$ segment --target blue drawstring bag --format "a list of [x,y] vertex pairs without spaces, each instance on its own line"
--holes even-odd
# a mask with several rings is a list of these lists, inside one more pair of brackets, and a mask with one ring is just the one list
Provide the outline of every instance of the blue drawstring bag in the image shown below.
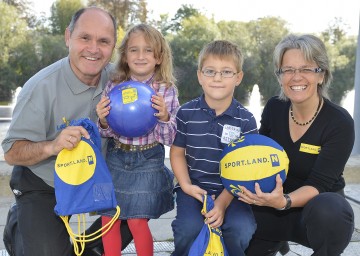
[[[91,139],[82,138],[76,147],[71,150],[63,149],[58,155],[55,164],[54,180],[56,201],[54,211],[62,219],[73,242],[75,255],[81,255],[85,247],[85,242],[96,240],[108,231],[114,222],[118,219],[120,212],[119,206],[117,206],[111,174],[101,153],[101,139],[96,124],[88,119],[80,119],[69,123],[70,126],[83,126],[89,133]],[[105,226],[91,234],[85,234],[85,213],[95,212],[97,211],[116,208],[118,210],[109,225]],[[69,223],[68,215],[73,215],[78,213],[78,234],[73,233]],[[81,245],[81,250],[76,246]],[[79,226],[82,221],[82,228]]]
[[[188,256],[212,256],[214,255],[229,256],[225,246],[221,230],[221,228],[213,228],[208,224],[204,224],[199,234],[193,243],[190,249]],[[202,213],[206,213],[213,209],[214,205],[214,202],[211,196],[205,195],[203,197],[203,204]]]

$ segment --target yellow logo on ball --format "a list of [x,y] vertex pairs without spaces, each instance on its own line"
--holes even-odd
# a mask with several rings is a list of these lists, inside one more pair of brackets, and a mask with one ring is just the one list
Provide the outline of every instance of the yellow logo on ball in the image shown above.
[[63,182],[72,185],[79,185],[84,183],[92,177],[95,171],[96,163],[96,158],[95,153],[93,149],[89,144],[84,141],[80,141],[76,148],[72,150],[63,149],[58,155],[55,164],[55,172]]
[[127,104],[135,102],[137,99],[138,101],[138,92],[136,88],[130,88],[132,87],[128,88],[127,88],[122,91],[122,96],[123,104]]
[[287,167],[289,162],[288,159],[283,151],[268,146],[262,145],[253,145],[245,147],[241,148],[238,148],[230,152],[221,160],[220,164],[222,177],[231,180],[241,180],[245,181],[262,179],[273,175],[285,169],[287,173]]

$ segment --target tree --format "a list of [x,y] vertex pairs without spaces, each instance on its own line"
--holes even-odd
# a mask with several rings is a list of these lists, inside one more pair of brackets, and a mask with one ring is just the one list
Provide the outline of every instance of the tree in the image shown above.
[[3,102],[9,102],[12,97],[12,92],[16,87],[14,81],[16,80],[16,76],[15,72],[11,66],[6,63],[1,65],[0,70],[0,101]]
[[55,35],[63,35],[65,31],[71,20],[72,15],[79,9],[83,7],[85,7],[84,6],[81,1],[82,0],[58,0],[52,4],[51,9],[51,13],[50,20],[52,29],[52,33]]
[[334,103],[340,104],[342,99],[348,91],[352,90],[354,86],[355,63],[356,49],[356,42],[355,38],[344,38],[335,44],[330,44],[327,41],[326,45],[329,57],[330,57],[331,69],[333,77],[333,81],[330,86],[329,91],[330,97]]
[[[44,35],[35,40],[30,39],[23,42],[16,47],[11,50],[10,59],[9,57],[8,65],[11,69],[12,72],[6,77],[7,83],[11,85],[11,90],[13,90],[20,86],[23,86],[28,79],[29,79],[36,73],[43,68],[64,57],[68,54],[67,49],[65,45],[63,36]],[[11,94],[7,94],[7,96],[11,96]]]
[[65,44],[64,39],[64,35],[42,35],[44,36],[40,37],[37,43],[38,46],[37,55],[40,60],[40,62],[39,69],[43,68],[53,63],[62,58],[66,57],[68,54],[68,50]]
[[272,96],[278,94],[279,90],[279,86],[274,74],[273,61],[273,52],[275,47],[282,38],[289,33],[288,29],[286,27],[287,22],[277,17],[264,17],[248,23],[248,29],[250,33],[253,46],[251,55],[254,59],[252,64],[254,68],[252,71],[254,80],[251,84],[258,84],[263,103],[267,101]]
[[218,28],[214,20],[211,20],[202,15],[192,16],[186,19],[181,22],[182,29],[174,36],[170,43],[173,51],[175,71],[175,75],[178,80],[177,84],[179,88],[179,97],[181,102],[187,101],[201,94],[201,88],[198,83],[196,74],[197,68],[197,62],[199,53],[205,44],[210,42],[215,39],[219,39],[220,35]]
[[183,29],[182,25],[182,21],[191,17],[194,17],[202,15],[201,14],[199,10],[190,5],[183,4],[177,11],[174,17],[168,22],[167,26],[163,28],[162,33],[166,34],[170,32],[174,32],[176,33]]
[[89,6],[93,5],[102,7],[111,13],[115,18],[118,26],[120,26],[126,30],[130,25],[141,22],[144,23],[147,19],[147,4],[145,0],[132,1],[128,0],[89,0],[88,3]]
[[12,53],[14,52],[13,50],[22,43],[26,41],[27,27],[25,20],[19,18],[19,12],[15,7],[5,3],[0,1],[0,50],[1,48],[0,55],[0,89],[0,100],[10,100],[12,92],[16,87],[16,83],[14,82],[16,77],[16,70],[8,63]]
[[326,30],[321,33],[321,35],[324,41],[330,42],[331,44],[335,44],[339,41],[340,41],[344,38],[346,34],[345,29],[346,28],[349,26],[343,22],[342,18],[335,17],[333,21],[331,22],[330,22],[329,26]]
[[19,18],[25,21],[30,28],[35,28],[37,19],[31,7],[31,4],[29,0],[4,0],[3,2],[7,4],[16,8],[18,12],[18,18]]
[[34,74],[40,69],[40,59],[36,52],[36,47],[34,41],[30,40],[27,40],[18,45],[16,48],[12,49],[12,53],[9,60],[9,64],[15,72],[15,76],[11,82],[13,84],[12,87],[13,90],[22,85]]
[[356,39],[353,37],[346,37],[345,29],[347,25],[343,23],[342,18],[335,18],[333,22],[331,22],[328,29],[321,33],[321,37],[325,43],[327,49],[331,64],[331,69],[333,76],[333,81],[329,89],[329,93],[331,98],[335,103],[340,104],[342,99],[348,91],[350,91],[354,86],[355,63],[356,49]]
[[9,50],[15,47],[26,39],[26,21],[17,18],[19,14],[15,7],[14,7],[0,1],[0,14],[1,12],[0,19],[0,45],[1,49],[0,54],[0,64],[3,64],[7,62],[9,57]]

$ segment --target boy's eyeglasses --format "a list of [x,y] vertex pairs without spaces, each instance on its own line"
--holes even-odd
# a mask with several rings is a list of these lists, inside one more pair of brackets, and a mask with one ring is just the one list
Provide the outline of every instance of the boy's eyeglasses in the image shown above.
[[296,71],[297,71],[301,74],[306,75],[311,74],[324,72],[322,71],[324,70],[318,67],[316,68],[297,68],[299,69],[291,68],[286,68],[280,69],[275,73],[278,75],[282,75],[291,76],[295,75]]
[[229,70],[217,71],[210,69],[205,69],[200,72],[202,72],[204,76],[209,77],[215,77],[218,72],[221,76],[222,77],[226,78],[230,78],[234,77],[234,75],[238,74],[238,72],[234,72]]

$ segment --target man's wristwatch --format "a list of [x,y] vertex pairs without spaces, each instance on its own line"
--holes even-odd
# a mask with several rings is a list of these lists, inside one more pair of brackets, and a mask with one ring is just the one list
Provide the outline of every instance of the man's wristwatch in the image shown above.
[[285,197],[286,201],[286,205],[282,208],[277,208],[277,210],[287,210],[291,208],[292,201],[291,200],[290,196],[287,194],[282,195]]

